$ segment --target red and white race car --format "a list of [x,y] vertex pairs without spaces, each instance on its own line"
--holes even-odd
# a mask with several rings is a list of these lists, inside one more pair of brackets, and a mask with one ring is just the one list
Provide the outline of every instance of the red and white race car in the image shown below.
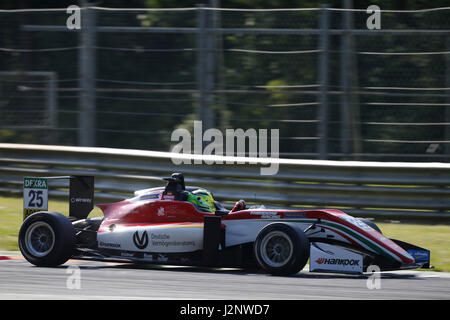
[[262,208],[257,209],[247,208],[243,200],[238,201],[232,210],[225,209],[218,201],[214,202],[214,212],[204,212],[191,202],[186,201],[186,194],[194,193],[197,187],[185,187],[183,174],[175,173],[167,180],[167,186],[136,191],[133,198],[110,204],[98,204],[105,217],[86,218],[93,207],[93,177],[79,176],[69,177],[77,182],[77,190],[70,189],[70,217],[55,212],[43,211],[32,214],[24,220],[19,233],[19,247],[24,257],[35,266],[57,266],[72,258],[105,261],[142,262],[146,263],[246,268],[257,266],[274,275],[292,275],[303,269],[309,260],[309,271],[353,273],[365,273],[369,266],[375,265],[381,270],[391,270],[429,267],[430,254],[428,250],[397,240],[386,238],[372,221],[352,217],[340,210],[286,210]]

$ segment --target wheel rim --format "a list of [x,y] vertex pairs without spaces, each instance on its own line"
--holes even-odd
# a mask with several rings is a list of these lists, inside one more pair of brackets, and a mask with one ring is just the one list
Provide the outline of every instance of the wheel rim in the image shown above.
[[53,230],[48,223],[44,222],[35,222],[30,226],[26,232],[25,237],[25,245],[29,253],[36,257],[42,257],[47,255],[53,248],[55,240],[55,235]]
[[272,231],[262,238],[260,249],[260,255],[265,264],[269,265],[271,267],[281,267],[285,265],[289,261],[292,256],[293,252],[293,244],[290,237],[283,232],[277,231]]

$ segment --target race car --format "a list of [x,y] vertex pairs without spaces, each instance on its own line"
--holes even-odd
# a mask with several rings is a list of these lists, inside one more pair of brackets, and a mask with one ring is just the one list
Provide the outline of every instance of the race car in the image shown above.
[[103,211],[104,217],[87,218],[93,208],[94,178],[86,176],[70,176],[70,205],[68,217],[60,213],[48,211],[38,211],[27,216],[20,229],[18,240],[21,253],[31,263],[37,266],[52,267],[63,264],[70,259],[77,259],[171,265],[248,268],[258,267],[273,275],[294,275],[304,268],[309,259],[309,272],[367,273],[369,267],[375,266],[380,270],[390,270],[424,268],[430,267],[430,251],[399,240],[387,238],[372,221],[353,217],[339,210],[330,209],[318,210],[299,210],[271,209],[262,207],[248,208],[244,200],[239,200],[230,211],[214,199],[212,193],[200,187],[185,186],[183,173],[173,173],[166,181],[165,186],[135,191],[134,197],[110,204],[96,204]]

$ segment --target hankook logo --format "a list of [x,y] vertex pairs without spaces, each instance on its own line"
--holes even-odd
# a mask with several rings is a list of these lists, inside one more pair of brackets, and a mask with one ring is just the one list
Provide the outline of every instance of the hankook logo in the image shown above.
[[321,264],[323,264],[326,259],[324,258],[320,258],[316,260],[316,263]]
[[145,230],[142,235],[143,236],[139,236],[139,232],[137,231],[136,231],[133,236],[133,241],[135,245],[138,249],[145,249],[147,246],[149,241],[147,232]]
[[355,259],[332,259],[322,258],[318,258],[315,262],[319,264],[338,265],[348,266],[349,265],[354,266],[358,266],[359,264],[359,260]]

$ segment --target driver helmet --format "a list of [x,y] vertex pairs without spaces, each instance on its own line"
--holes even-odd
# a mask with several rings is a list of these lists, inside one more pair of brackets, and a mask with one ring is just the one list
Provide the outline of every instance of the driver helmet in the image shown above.
[[214,199],[211,193],[208,191],[204,189],[198,189],[188,194],[188,196],[187,201],[192,203],[198,208],[202,211],[213,213],[215,213],[215,208]]

